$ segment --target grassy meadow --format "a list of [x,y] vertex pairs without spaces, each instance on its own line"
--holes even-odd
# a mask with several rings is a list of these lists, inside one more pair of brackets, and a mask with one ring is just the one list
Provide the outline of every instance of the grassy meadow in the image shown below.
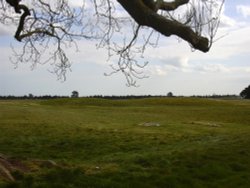
[[10,171],[15,181],[8,181],[0,172],[0,187],[35,188],[73,188],[96,187],[110,188],[137,187],[147,188],[156,187],[162,188],[197,187],[222,187],[229,188],[250,187],[250,101],[244,100],[220,100],[189,98],[157,98],[130,100],[80,99],[31,100],[0,100],[0,160],[2,155],[12,159],[12,163],[19,164]]

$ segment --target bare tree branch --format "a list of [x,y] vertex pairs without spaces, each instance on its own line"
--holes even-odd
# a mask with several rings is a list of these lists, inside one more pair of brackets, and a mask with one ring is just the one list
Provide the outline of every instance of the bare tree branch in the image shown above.
[[196,33],[189,27],[185,25],[174,20],[170,20],[161,15],[158,14],[154,11],[145,5],[143,1],[142,0],[134,1],[118,0],[119,2],[126,10],[135,20],[139,25],[151,27],[152,28],[164,35],[168,37],[172,35],[176,35],[190,43],[194,48],[200,50],[206,53],[209,49],[209,42],[207,38],[201,36]]
[[[169,37],[173,35],[177,36],[190,44],[191,48],[199,50],[203,52],[208,52],[214,41],[219,25],[219,17],[225,0],[174,0],[170,1],[160,0],[119,0],[115,1],[107,0],[84,0],[81,7],[75,7],[71,5],[72,1],[64,0],[47,1],[45,0],[27,1],[21,5],[20,0],[0,0],[0,23],[7,25],[16,25],[17,29],[14,37],[24,45],[19,52],[15,51],[12,60],[16,65],[20,62],[31,62],[33,67],[37,64],[51,63],[52,67],[52,71],[61,79],[65,79],[66,71],[70,70],[71,62],[66,53],[66,49],[73,46],[78,50],[77,41],[81,38],[88,40],[97,40],[97,48],[105,48],[108,52],[108,59],[116,63],[111,65],[111,72],[105,75],[110,75],[120,72],[125,76],[128,86],[137,86],[136,81],[138,79],[148,77],[143,71],[148,62],[143,59],[145,50],[150,46],[154,47],[157,46],[160,34],[165,37]],[[124,16],[126,12],[130,17]],[[121,8],[126,11],[122,12]]]

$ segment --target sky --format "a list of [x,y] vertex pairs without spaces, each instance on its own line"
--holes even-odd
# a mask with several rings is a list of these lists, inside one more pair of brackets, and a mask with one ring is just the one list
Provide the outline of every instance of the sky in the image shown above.
[[73,90],[78,91],[80,96],[101,95],[165,95],[170,92],[177,96],[180,95],[189,96],[193,95],[234,94],[239,94],[246,87],[250,84],[250,0],[226,0],[222,11],[221,20],[221,24],[217,36],[219,40],[215,42],[208,53],[204,53],[197,51],[192,51],[186,42],[177,40],[176,37],[162,37],[157,48],[148,48],[143,56],[149,61],[149,65],[144,69],[149,78],[138,80],[139,87],[127,87],[125,77],[121,74],[116,74],[112,76],[104,76],[104,73],[110,72],[110,62],[107,61],[107,53],[104,49],[96,50],[94,42],[81,40],[78,44],[80,52],[70,51],[69,56],[73,63],[65,81],[58,80],[56,76],[49,71],[50,65],[37,65],[34,69],[30,63],[19,64],[17,68],[11,63],[10,58],[14,55],[11,46],[16,46],[17,44],[9,30],[1,25],[0,30],[0,95],[14,95],[21,96],[30,94],[37,95],[64,95],[69,96]]

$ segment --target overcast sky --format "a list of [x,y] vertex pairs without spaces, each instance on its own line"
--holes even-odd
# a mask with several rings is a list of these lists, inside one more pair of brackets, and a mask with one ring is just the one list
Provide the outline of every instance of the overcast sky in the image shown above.
[[192,52],[189,46],[186,42],[180,42],[174,37],[167,38],[162,36],[158,49],[147,49],[144,59],[148,59],[150,63],[145,70],[149,75],[149,78],[137,81],[140,87],[127,87],[125,78],[119,74],[107,77],[103,74],[110,71],[109,66],[110,62],[106,62],[107,56],[105,50],[96,50],[95,44],[83,40],[79,42],[80,52],[70,52],[69,57],[73,60],[72,71],[68,73],[66,81],[58,81],[55,75],[51,74],[48,70],[49,66],[38,66],[31,71],[30,64],[20,64],[16,70],[9,59],[12,55],[11,45],[15,45],[18,43],[12,38],[13,33],[7,33],[8,29],[1,26],[0,31],[0,95],[26,95],[30,93],[37,95],[70,95],[73,90],[77,90],[81,96],[98,95],[165,95],[170,91],[175,95],[196,95],[229,94],[239,94],[239,92],[250,84],[250,0],[226,0],[221,17],[221,27],[217,36],[224,36],[216,42],[208,53],[202,53],[198,51]]

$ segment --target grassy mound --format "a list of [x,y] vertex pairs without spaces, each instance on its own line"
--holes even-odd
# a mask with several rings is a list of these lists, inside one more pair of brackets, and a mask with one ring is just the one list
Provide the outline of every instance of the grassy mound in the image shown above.
[[161,106],[165,105],[170,106],[198,106],[196,105],[202,106],[213,105],[213,106],[234,104],[239,105],[239,101],[238,100],[235,104],[233,100],[229,101],[221,100],[210,99],[194,98],[181,97],[175,98],[176,97],[171,98],[167,98],[164,97],[160,98],[153,98],[131,99],[127,99],[113,100],[109,99],[93,98],[73,98],[69,99],[69,98],[50,100],[40,102],[44,105],[65,106],[79,107],[84,106],[116,106]]
[[[0,187],[107,187],[250,187],[250,125],[250,101],[233,101],[186,98],[151,98],[150,99],[120,100],[88,99],[62,99],[43,101],[22,100],[18,101],[0,101],[0,153],[16,159],[22,163],[27,164],[31,170],[25,171],[18,169],[9,172],[15,181],[11,182],[0,178]],[[48,166],[38,165],[37,161],[54,161],[56,165]]]

